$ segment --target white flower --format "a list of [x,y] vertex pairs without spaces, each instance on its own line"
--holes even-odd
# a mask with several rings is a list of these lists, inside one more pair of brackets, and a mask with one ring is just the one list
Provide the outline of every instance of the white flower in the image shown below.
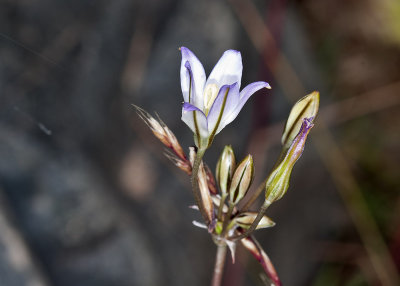
[[184,101],[182,112],[182,119],[195,134],[196,143],[198,147],[203,147],[207,148],[212,141],[215,135],[219,133],[224,127],[235,119],[246,102],[252,94],[262,88],[270,88],[269,84],[265,82],[255,82],[248,85],[239,93],[242,73],[242,62],[240,52],[233,50],[227,50],[222,56],[207,79],[202,65],[196,56],[187,47],[181,47],[182,59],[180,72],[181,80],[181,85]]

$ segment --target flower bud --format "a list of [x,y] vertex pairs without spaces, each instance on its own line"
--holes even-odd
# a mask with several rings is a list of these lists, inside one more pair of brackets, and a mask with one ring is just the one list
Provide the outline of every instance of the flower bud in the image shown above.
[[212,200],[214,204],[215,204],[217,208],[219,208],[221,203],[223,203],[222,210],[223,213],[227,213],[228,211],[228,206],[223,202],[221,202],[221,197],[217,195],[212,195]]
[[291,145],[286,154],[278,166],[274,170],[270,175],[266,183],[266,201],[269,203],[279,200],[286,192],[289,186],[289,181],[291,173],[295,163],[300,157],[304,149],[306,139],[308,134],[310,130],[313,126],[312,122],[312,118],[305,118],[301,127],[300,131],[294,139]]
[[218,221],[215,226],[215,233],[218,235],[222,233],[223,227],[223,222]]
[[[257,216],[259,214],[255,212],[246,212],[241,214],[234,218],[235,223],[241,227],[245,229],[248,229],[251,225]],[[269,217],[265,216],[263,216],[256,228],[256,229],[260,229],[265,228],[272,227],[276,224]]]
[[235,167],[235,156],[232,148],[230,145],[226,145],[224,149],[220,156],[220,157],[217,163],[216,172],[216,178],[220,189],[223,196],[226,195],[232,178]]
[[[208,221],[211,222],[213,221],[214,207],[211,195],[208,187],[207,176],[204,167],[203,162],[201,162],[199,168],[198,177],[198,181],[201,199],[201,202],[203,205]],[[190,147],[190,159],[193,165],[194,158],[196,155],[196,151],[194,147]]]
[[252,182],[254,176],[254,172],[253,159],[251,155],[248,155],[237,167],[233,176],[229,191],[230,197],[230,201],[235,205],[244,197],[248,190]]
[[310,94],[302,98],[294,104],[292,108],[286,123],[285,126],[281,141],[285,149],[289,148],[298,133],[303,122],[303,118],[310,118],[314,119],[318,111],[319,105],[319,92],[315,91]]

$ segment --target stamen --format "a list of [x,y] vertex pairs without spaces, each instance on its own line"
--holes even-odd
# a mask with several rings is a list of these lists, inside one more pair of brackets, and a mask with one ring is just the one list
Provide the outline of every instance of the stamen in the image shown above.
[[217,85],[215,84],[209,84],[205,87],[204,94],[204,109],[206,116],[207,116],[210,109],[216,98],[218,94],[219,89]]

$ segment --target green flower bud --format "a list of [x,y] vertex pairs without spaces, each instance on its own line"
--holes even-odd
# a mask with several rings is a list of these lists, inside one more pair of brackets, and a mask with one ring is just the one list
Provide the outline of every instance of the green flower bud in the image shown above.
[[233,176],[229,191],[230,197],[230,201],[235,205],[244,197],[248,190],[252,182],[254,176],[254,172],[253,159],[251,155],[248,155],[237,167]]
[[215,226],[215,233],[218,235],[222,233],[223,227],[223,223],[219,221],[218,221]]
[[235,161],[235,156],[232,147],[229,145],[227,145],[221,154],[217,164],[216,171],[216,178],[220,189],[223,196],[226,195],[232,178],[235,167],[236,162]]
[[315,91],[310,94],[302,98],[294,104],[292,108],[286,123],[285,126],[281,141],[284,148],[289,148],[292,143],[294,139],[297,135],[303,122],[303,118],[315,118],[318,111],[319,105],[319,92]]
[[266,202],[271,203],[280,199],[286,192],[289,186],[289,181],[291,173],[295,163],[300,157],[304,149],[306,139],[308,134],[310,130],[313,126],[312,122],[312,118],[305,118],[301,127],[300,131],[294,139],[291,145],[286,154],[280,163],[274,170],[270,175],[266,183]]

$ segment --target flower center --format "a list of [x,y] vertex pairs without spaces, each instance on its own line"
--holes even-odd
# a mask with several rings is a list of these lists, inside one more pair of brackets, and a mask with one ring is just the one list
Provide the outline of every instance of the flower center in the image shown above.
[[204,107],[205,115],[207,116],[211,107],[215,100],[218,94],[219,89],[217,85],[215,84],[208,84],[205,88],[204,93],[204,97],[203,95],[204,101]]

